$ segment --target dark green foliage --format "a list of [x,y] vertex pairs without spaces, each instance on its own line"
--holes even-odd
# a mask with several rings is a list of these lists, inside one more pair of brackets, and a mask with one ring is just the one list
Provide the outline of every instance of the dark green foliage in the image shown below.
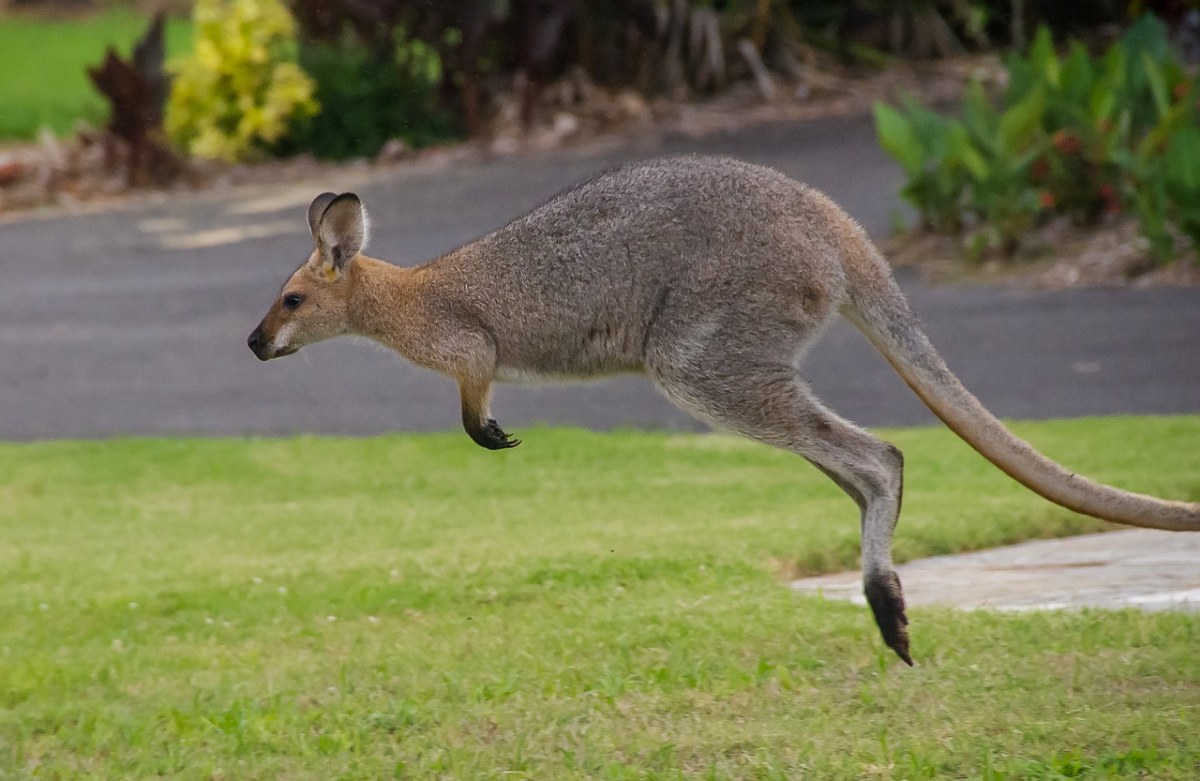
[[996,247],[1011,255],[1030,226],[1055,215],[1066,215],[1079,224],[1093,224],[1112,214],[1132,209],[1157,259],[1172,255],[1176,230],[1200,241],[1200,140],[1197,78],[1185,71],[1171,51],[1163,23],[1148,15],[1137,22],[1101,58],[1090,55],[1080,43],[1074,43],[1064,57],[1056,52],[1048,29],[1041,28],[1028,52],[1008,58],[1008,84],[997,104],[978,83],[967,91],[959,118],[936,113],[907,100],[901,110],[880,104],[875,108],[880,144],[903,165],[907,179],[902,195],[918,208],[924,228],[940,232],[971,231],[975,248]]
[[[1137,8],[1145,9],[1147,3],[1124,0],[1021,0],[1020,4],[1011,0],[788,0],[786,5],[805,28],[823,43],[831,43],[845,53],[862,52],[864,46],[906,56],[937,56],[957,53],[963,50],[1024,43],[1028,31],[1044,25],[1056,36],[1084,33],[1102,26],[1127,23]],[[724,5],[729,8],[757,5],[757,0],[735,0]],[[1165,3],[1152,3],[1151,8],[1162,8]]]
[[436,97],[436,81],[427,69],[394,59],[391,51],[373,54],[358,46],[310,43],[301,47],[299,64],[316,82],[316,98],[322,107],[320,113],[298,124],[280,146],[280,153],[306,151],[320,158],[337,160],[373,156],[391,139],[400,138],[413,147],[428,145],[455,136],[457,131],[453,118],[439,106]]

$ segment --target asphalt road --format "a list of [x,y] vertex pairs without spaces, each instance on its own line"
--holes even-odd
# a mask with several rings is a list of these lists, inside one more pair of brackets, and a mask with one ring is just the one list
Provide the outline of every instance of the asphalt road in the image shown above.
[[[323,190],[357,189],[373,215],[372,254],[404,264],[418,263],[501,224],[583,176],[623,160],[679,152],[723,153],[770,164],[829,193],[877,235],[887,232],[898,201],[899,171],[877,150],[870,125],[862,120],[834,120],[808,125],[781,124],[700,140],[678,138],[624,148],[446,167],[423,167],[296,186],[174,196],[89,215],[21,218],[0,224],[0,438],[20,440],[176,433],[273,435],[297,432],[368,433],[456,429],[458,414],[455,386],[368,344],[346,340],[310,347],[293,357],[261,365],[244,342],[286,277],[311,249],[303,214],[310,197]],[[984,288],[927,288],[905,279],[913,303],[951,366],[995,413],[1010,418],[1200,411],[1200,293],[1194,290],[1111,290],[1023,293]],[[495,399],[496,416],[510,432],[540,421],[597,427],[704,428],[668,405],[642,377],[626,377],[594,383],[534,388],[503,386]],[[856,332],[840,323],[808,357],[806,374],[819,394],[841,414],[869,425],[923,424],[934,419]]]

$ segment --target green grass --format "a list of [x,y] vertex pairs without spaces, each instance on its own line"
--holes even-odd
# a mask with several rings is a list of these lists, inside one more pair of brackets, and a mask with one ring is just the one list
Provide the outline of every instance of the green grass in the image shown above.
[[[99,127],[107,120],[107,104],[87,78],[86,67],[99,66],[109,45],[115,46],[123,56],[128,56],[135,41],[143,35],[149,23],[149,16],[126,9],[114,9],[77,19],[47,20],[18,15],[0,16],[0,120],[0,139],[33,139],[43,127],[61,135],[73,131],[79,118]],[[190,23],[185,20],[168,20],[167,58],[190,52]]]
[[[853,504],[798,458],[726,437],[533,429],[517,451],[495,454],[476,449],[461,435],[255,440],[132,440],[0,445],[0,779],[148,778],[211,779],[917,779],[1196,778],[1200,770],[1200,615],[1125,612],[997,614],[912,609],[914,670],[884,650],[866,609],[792,594],[781,575],[854,566],[858,526]],[[942,429],[887,432],[907,454],[909,479],[896,550],[904,558],[1104,528],[1049,505],[1004,478]],[[1017,426],[1037,447],[1097,479],[1176,498],[1200,499],[1200,417],[1083,420]]]

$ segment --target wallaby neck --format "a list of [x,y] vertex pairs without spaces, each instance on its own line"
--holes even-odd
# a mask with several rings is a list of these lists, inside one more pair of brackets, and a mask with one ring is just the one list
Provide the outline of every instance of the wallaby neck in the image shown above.
[[351,299],[349,308],[353,330],[357,333],[379,342],[406,355],[411,353],[406,337],[411,336],[413,328],[405,326],[412,316],[412,306],[416,299],[417,269],[406,268],[364,256],[358,256],[348,268],[351,278]]

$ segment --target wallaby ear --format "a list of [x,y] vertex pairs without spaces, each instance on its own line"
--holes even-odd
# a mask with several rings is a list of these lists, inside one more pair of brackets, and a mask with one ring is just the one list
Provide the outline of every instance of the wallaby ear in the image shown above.
[[317,240],[317,232],[320,219],[329,205],[337,196],[337,195],[328,191],[317,196],[312,202],[308,210],[307,217],[312,237]]
[[[314,235],[322,262],[340,272],[347,262],[358,254],[365,246],[367,238],[367,217],[359,198],[353,193],[343,193],[330,199],[317,220]],[[319,196],[310,209],[315,208],[325,196]]]

